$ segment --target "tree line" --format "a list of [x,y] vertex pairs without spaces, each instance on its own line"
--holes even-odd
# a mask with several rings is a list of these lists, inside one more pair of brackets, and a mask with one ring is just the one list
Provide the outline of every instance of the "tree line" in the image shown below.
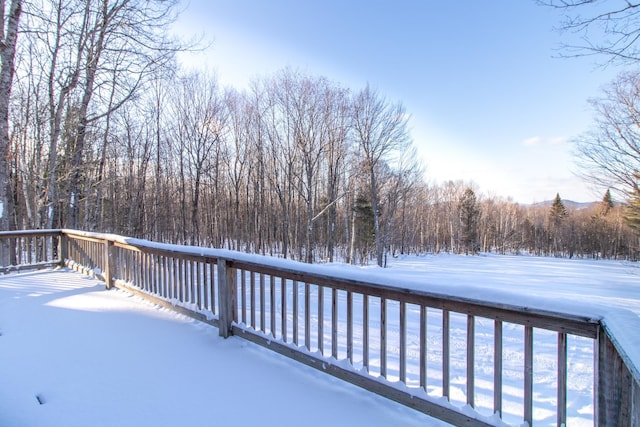
[[390,101],[370,85],[356,91],[326,78],[288,69],[255,79],[245,91],[223,86],[208,72],[180,70],[174,54],[187,46],[166,36],[166,28],[175,17],[175,3],[157,0],[93,0],[81,1],[44,0],[30,3],[15,48],[15,73],[10,89],[6,152],[6,228],[75,228],[115,233],[167,242],[219,247],[315,262],[385,263],[388,256],[413,253],[442,252],[474,254],[478,252],[637,259],[638,240],[608,191],[601,203],[581,209],[566,208],[558,194],[552,205],[522,206],[508,199],[478,195],[473,183],[455,182],[436,184],[427,182],[408,128],[409,114],[401,103]]

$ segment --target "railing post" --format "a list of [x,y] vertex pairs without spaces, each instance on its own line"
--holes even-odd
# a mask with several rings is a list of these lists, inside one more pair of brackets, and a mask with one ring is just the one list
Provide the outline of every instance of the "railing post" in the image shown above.
[[219,314],[219,335],[227,339],[232,333],[232,324],[235,319],[234,312],[236,305],[236,269],[227,265],[227,260],[223,259],[218,259],[217,265],[218,271],[218,292]]
[[61,232],[58,239],[58,251],[59,263],[60,267],[65,267],[65,260],[68,256],[68,239],[67,235],[63,232]]
[[105,240],[104,245],[104,263],[105,261],[104,270],[104,278],[107,289],[111,289],[116,270],[116,264],[115,247],[112,240]]
[[638,420],[634,420],[633,398],[634,386],[632,376],[604,328],[599,326],[596,342],[596,371],[594,389],[596,407],[594,425],[599,426],[614,426],[618,427],[635,426]]

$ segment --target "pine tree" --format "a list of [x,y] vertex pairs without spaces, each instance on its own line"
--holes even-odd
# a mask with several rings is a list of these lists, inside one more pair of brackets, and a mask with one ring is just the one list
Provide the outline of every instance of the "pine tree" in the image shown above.
[[627,225],[635,232],[640,235],[640,189],[636,186],[633,193],[625,206],[623,210],[623,217]]
[[612,208],[613,210],[614,204],[609,188],[604,195],[599,207],[599,214],[602,216],[607,216],[609,212],[610,212]]
[[460,243],[465,248],[465,252],[468,256],[470,250],[474,255],[478,250],[478,227],[480,211],[477,202],[475,193],[471,188],[467,188],[461,197],[458,204],[459,214],[461,225]]
[[562,225],[564,220],[568,214],[563,202],[558,193],[557,193],[550,210],[549,217],[549,231],[552,237],[554,253],[557,255],[559,251],[560,244],[562,239]]
[[567,211],[561,198],[558,192],[552,204],[550,212],[550,218],[554,224],[559,224],[567,215]]
[[351,254],[351,262],[355,263],[355,252],[357,249],[361,263],[365,263],[372,248],[375,244],[375,236],[374,213],[371,201],[365,193],[360,193],[356,198],[353,208]]

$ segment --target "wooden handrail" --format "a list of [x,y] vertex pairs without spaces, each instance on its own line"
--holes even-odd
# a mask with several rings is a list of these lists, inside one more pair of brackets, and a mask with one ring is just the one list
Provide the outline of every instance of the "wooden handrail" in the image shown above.
[[[523,420],[532,424],[534,398],[533,339],[534,329],[557,333],[557,403],[557,425],[566,424],[568,335],[595,339],[594,420],[598,426],[632,426],[640,420],[640,380],[636,366],[616,341],[602,319],[476,299],[450,296],[408,287],[403,283],[386,283],[363,276],[328,274],[320,267],[223,250],[163,244],[120,236],[71,230],[30,230],[24,231],[0,232],[0,240],[9,242],[14,257],[37,258],[33,249],[48,245],[46,265],[62,263],[106,281],[107,287],[116,286],[218,327],[221,336],[237,335],[311,366],[455,425],[491,425],[490,419],[460,411],[427,396],[427,315],[437,313],[442,331],[442,396],[450,400],[451,316],[466,318],[466,403],[472,408],[476,407],[475,384],[475,326],[479,318],[493,321],[494,375],[493,412],[502,416],[503,333],[505,324],[523,325],[524,391]],[[410,360],[407,350],[408,318],[410,310],[418,318],[417,341],[419,356]],[[390,332],[398,335],[396,342],[399,348],[391,365],[389,347]],[[399,389],[390,379],[390,366],[399,382],[416,388]],[[393,319],[399,326],[391,332],[387,324]],[[10,266],[2,266],[3,271],[11,271]]]

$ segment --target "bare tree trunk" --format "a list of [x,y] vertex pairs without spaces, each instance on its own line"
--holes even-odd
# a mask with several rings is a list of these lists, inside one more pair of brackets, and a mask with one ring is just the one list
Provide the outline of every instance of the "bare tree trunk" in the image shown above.
[[[8,157],[9,153],[9,104],[14,72],[14,62],[17,44],[19,23],[22,10],[22,0],[12,0],[6,24],[5,20],[5,0],[2,0],[0,14],[0,51],[1,66],[0,73],[0,230],[7,230],[11,228],[10,216],[13,210],[10,181],[10,166]],[[4,240],[1,249],[3,259],[0,259],[2,265],[8,265],[8,249]]]
[[70,185],[69,221],[68,221],[69,227],[74,228],[78,227],[79,213],[79,209],[78,204],[81,197],[80,192],[80,180],[82,173],[83,158],[88,122],[88,108],[95,89],[95,80],[99,62],[104,48],[105,37],[107,32],[108,16],[108,0],[103,0],[102,6],[101,19],[97,26],[98,32],[98,38],[94,46],[91,47],[87,60],[87,64],[83,95],[80,103],[78,115],[78,124],[76,130],[76,138],[71,166],[72,170]]
[[60,57],[62,53],[63,21],[63,1],[61,0],[55,6],[55,27],[52,39],[50,65],[47,77],[49,125],[49,153],[44,196],[42,216],[47,228],[52,228],[56,214],[56,208],[58,204],[57,174],[58,158],[58,147],[62,126],[62,117],[71,91],[77,87],[79,80],[79,71],[86,34],[85,29],[88,23],[89,11],[88,3],[84,8],[80,33],[75,48],[73,63],[62,65],[70,69],[64,79],[64,83],[60,89],[56,88],[57,81],[63,78],[56,76],[59,66]]
[[356,230],[356,213],[355,209],[352,209],[351,218],[351,231],[350,236],[351,236],[349,248],[349,264],[355,264],[355,252]]

